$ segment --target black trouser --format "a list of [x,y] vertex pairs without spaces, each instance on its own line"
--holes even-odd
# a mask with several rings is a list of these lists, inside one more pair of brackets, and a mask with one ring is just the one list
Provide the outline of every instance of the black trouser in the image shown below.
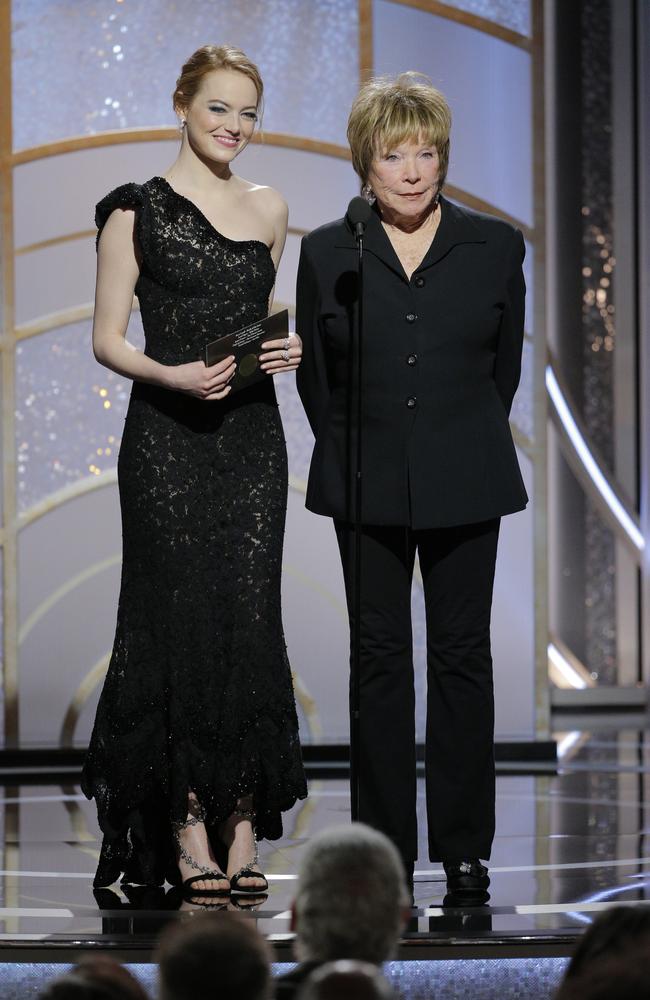
[[[411,614],[411,588],[415,554],[417,549],[424,586],[427,634],[426,794],[430,861],[490,857],[495,825],[493,735],[494,721],[490,619],[499,519],[472,525],[416,531],[406,527],[362,527],[359,819],[386,833],[396,845],[408,867],[417,857],[415,709]],[[354,528],[342,522],[335,522],[350,604],[354,551]]]

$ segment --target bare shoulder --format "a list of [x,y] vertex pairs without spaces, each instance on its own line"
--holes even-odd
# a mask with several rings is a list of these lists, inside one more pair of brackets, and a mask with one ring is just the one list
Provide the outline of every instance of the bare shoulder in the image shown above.
[[108,217],[105,226],[112,226],[110,228],[124,230],[133,229],[136,213],[134,208],[128,207],[118,207],[114,208]]
[[134,241],[136,214],[134,208],[118,207],[111,212],[102,228],[99,240],[99,247],[105,246],[117,247],[127,245],[132,246]]
[[250,183],[248,187],[247,195],[256,208],[260,212],[273,223],[281,222],[288,217],[288,207],[285,199],[277,190],[269,186],[254,184]]

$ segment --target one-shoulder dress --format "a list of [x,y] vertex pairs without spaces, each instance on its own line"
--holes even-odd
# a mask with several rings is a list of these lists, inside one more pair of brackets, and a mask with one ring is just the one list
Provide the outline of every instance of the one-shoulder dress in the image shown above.
[[[278,839],[282,833],[281,813],[306,795],[292,682],[281,621],[280,577],[287,495],[287,452],[271,376],[220,401],[207,401],[140,382],[134,382],[117,463],[123,534],[123,565],[114,646],[83,771],[82,789],[96,804],[104,840],[94,885],[107,886],[122,875],[124,882],[161,884],[176,866],[170,825],[186,820],[188,790],[196,793],[210,836],[233,811],[240,796],[253,795],[258,839]],[[167,366],[201,359],[206,343],[264,317],[276,273],[268,247],[257,240],[235,241],[220,235],[195,204],[173,190],[166,180],[156,176],[142,185],[126,184],[112,192],[96,206],[99,233],[113,209],[133,209],[140,274],[136,287],[145,335],[145,354]]]

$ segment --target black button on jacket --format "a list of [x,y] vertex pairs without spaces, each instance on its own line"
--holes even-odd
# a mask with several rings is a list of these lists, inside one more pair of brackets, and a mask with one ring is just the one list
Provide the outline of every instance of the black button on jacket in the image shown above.
[[[407,525],[419,529],[478,522],[525,508],[527,499],[507,418],[520,377],[524,316],[523,239],[521,233],[500,219],[463,209],[441,198],[441,222],[430,248],[409,281],[376,213],[372,213],[364,239],[363,442],[363,523],[381,525]],[[317,229],[303,239],[298,274],[296,328],[303,341],[303,359],[297,373],[298,389],[316,440],[309,475],[306,507],[317,513],[350,520],[348,473],[351,464],[347,440],[348,391],[350,330],[357,310],[357,249],[353,233],[344,219]],[[404,364],[409,355],[417,356],[417,364]]]

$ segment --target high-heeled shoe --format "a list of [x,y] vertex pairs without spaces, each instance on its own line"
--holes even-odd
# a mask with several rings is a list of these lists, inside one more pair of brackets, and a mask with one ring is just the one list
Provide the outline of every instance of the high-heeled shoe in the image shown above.
[[[200,897],[225,897],[230,895],[230,881],[225,873],[218,869],[211,869],[197,862],[181,843],[180,832],[190,826],[203,822],[205,817],[201,814],[189,817],[183,824],[173,824],[173,834],[177,845],[179,856],[190,868],[197,870],[198,874],[187,878],[181,881],[180,886],[185,898]],[[227,887],[210,889],[206,888],[193,888],[198,881],[221,881],[229,883]]]
[[[252,859],[230,877],[230,890],[232,895],[265,896],[268,891],[268,880],[261,872],[254,870],[259,862],[259,854],[255,826],[255,815],[254,811],[236,808],[233,814],[250,820],[253,834],[254,854]],[[242,885],[241,880],[245,878],[262,880],[263,885]]]

